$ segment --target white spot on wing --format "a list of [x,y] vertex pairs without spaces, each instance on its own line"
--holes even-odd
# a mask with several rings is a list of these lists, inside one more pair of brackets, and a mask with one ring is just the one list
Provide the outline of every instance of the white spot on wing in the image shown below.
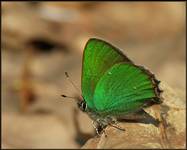
[[113,73],[109,71],[108,74],[109,75],[111,75]]

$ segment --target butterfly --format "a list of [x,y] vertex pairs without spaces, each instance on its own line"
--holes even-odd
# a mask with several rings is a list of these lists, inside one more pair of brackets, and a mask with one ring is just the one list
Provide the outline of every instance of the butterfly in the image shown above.
[[113,126],[119,129],[123,129],[116,125],[118,124],[117,118],[123,117],[123,116],[137,112],[143,108],[155,104],[159,104],[162,102],[159,94],[163,91],[159,89],[159,83],[160,83],[150,71],[146,69],[142,66],[137,65],[132,61],[119,49],[107,42],[103,40],[95,38],[91,38],[87,42],[83,52],[82,69],[81,90],[82,88],[82,100],[78,101],[78,106],[82,111],[87,113],[93,121],[93,124],[96,129],[96,132],[99,134],[103,133],[105,128],[109,125]]

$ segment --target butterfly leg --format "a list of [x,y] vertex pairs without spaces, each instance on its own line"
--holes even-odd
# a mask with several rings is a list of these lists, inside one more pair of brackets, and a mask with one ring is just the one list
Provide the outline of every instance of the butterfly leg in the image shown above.
[[96,134],[99,136],[103,135],[102,134],[103,132],[106,138],[107,136],[107,135],[105,131],[105,127],[107,126],[104,126],[95,121],[92,121],[92,124],[96,131]]
[[98,123],[97,125],[95,121],[92,121],[92,124],[98,136],[102,135],[101,134],[99,129],[101,128],[98,127]]
[[105,136],[106,138],[107,136],[105,129],[103,129],[103,132]]
[[95,121],[92,121],[92,125],[96,131],[97,135],[99,135],[98,129],[97,128],[97,124],[96,126]]
[[106,135],[104,136],[107,137],[106,130],[105,132],[106,125],[100,124],[98,124],[97,129],[98,132],[101,137],[102,134]]
[[109,125],[115,128],[120,130],[125,131],[125,129],[117,125],[118,122],[113,123],[115,124],[109,123]]

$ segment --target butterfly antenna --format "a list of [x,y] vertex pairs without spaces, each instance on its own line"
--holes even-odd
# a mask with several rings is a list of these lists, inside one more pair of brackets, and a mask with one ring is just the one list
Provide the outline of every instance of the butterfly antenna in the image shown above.
[[62,97],[67,98],[73,99],[76,100],[78,98],[74,97],[65,95],[61,95]]
[[79,93],[81,93],[79,88],[77,88],[77,87],[72,81],[69,76],[67,72],[65,72],[65,75],[66,77],[72,85],[77,91]]
[[125,131],[125,129],[120,127],[121,126],[119,126],[115,124],[116,125],[112,124],[108,124],[111,126],[115,128],[120,130]]

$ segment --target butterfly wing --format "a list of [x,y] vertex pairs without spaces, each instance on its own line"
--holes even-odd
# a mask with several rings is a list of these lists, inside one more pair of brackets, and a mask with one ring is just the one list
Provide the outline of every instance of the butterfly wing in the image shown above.
[[117,115],[115,116],[123,115],[128,113],[133,112],[143,107],[145,103],[149,102],[147,101],[153,100],[158,101],[159,94],[159,90],[157,86],[158,86],[156,82],[157,81],[148,71],[141,67],[133,64],[127,63],[118,63],[113,66],[106,72],[104,74],[101,78],[97,84],[94,94],[94,104],[96,108],[97,112],[99,112],[104,115],[110,114],[111,115]]
[[99,39],[91,38],[93,39],[88,40],[88,41],[85,47],[83,55],[82,68],[82,82],[81,86],[82,90],[82,94],[89,108],[90,108],[94,109],[93,98],[95,88],[98,82],[105,72],[115,64],[121,62],[127,62],[132,63],[132,61],[127,58],[119,49],[104,41]]

